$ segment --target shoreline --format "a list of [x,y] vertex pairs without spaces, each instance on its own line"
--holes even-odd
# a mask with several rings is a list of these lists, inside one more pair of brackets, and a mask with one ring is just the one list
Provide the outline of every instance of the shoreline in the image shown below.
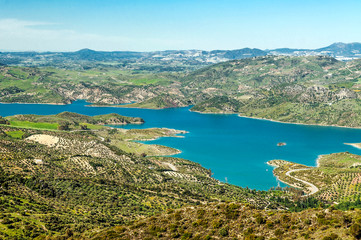
[[[171,137],[180,138],[185,138],[185,134],[189,133],[190,132],[185,130],[181,130],[166,128],[147,128],[150,129],[162,129],[167,130],[173,132],[173,135],[158,136],[153,138],[140,140],[131,140],[131,142],[135,142],[140,144],[157,146],[167,148],[171,150],[175,150],[173,154],[152,155],[150,156],[154,157],[158,157],[156,156],[163,157],[170,157],[178,155],[182,153],[183,152],[179,149],[168,146],[155,143],[155,144],[151,142],[162,138],[173,138]],[[127,131],[132,129],[126,129]],[[179,134],[183,134],[184,135],[179,135]],[[120,128],[116,128],[114,129],[118,129]],[[128,141],[130,140],[125,140]]]
[[[287,122],[283,121],[270,119],[258,117],[252,117],[241,115],[240,113],[236,113],[218,112],[207,112],[193,111],[190,109],[188,110],[191,112],[193,112],[201,114],[212,114],[231,115],[236,115],[241,118],[246,118],[258,120],[268,121],[277,123],[288,124],[299,125],[310,126],[329,127],[345,128],[352,129],[361,129],[361,125],[360,127],[353,127],[334,125],[320,124],[302,123]],[[361,147],[360,148],[361,150]]]
[[264,118],[253,117],[243,116],[239,114],[236,114],[239,116],[237,117],[246,118],[258,120],[268,121],[277,123],[288,124],[299,125],[310,126],[327,127],[345,128],[352,129],[361,129],[361,125],[360,127],[351,127],[335,125],[316,124],[306,123],[301,123],[285,122],[277,120],[268,119]]
[[348,145],[358,149],[361,149],[361,143],[345,143],[343,144]]
[[[174,133],[171,134],[173,135],[168,135],[155,137],[150,139],[139,140],[135,140],[135,141],[140,142],[144,142],[153,141],[157,140],[161,138],[166,138],[170,137],[179,138],[185,138],[185,136],[184,135],[189,133],[190,132],[185,130],[181,130],[166,128],[144,128],[147,129],[158,129],[167,130]],[[132,129],[128,129],[126,130],[130,130]],[[118,129],[117,127],[116,129]],[[181,134],[183,135],[180,135]]]
[[[331,124],[332,125],[322,124],[300,123],[288,122],[258,117],[251,117],[242,115],[239,113],[234,113],[218,112],[220,113],[207,112],[193,111],[189,109],[190,112],[193,112],[201,114],[212,114],[233,115],[237,115],[238,117],[245,118],[260,120],[273,122],[277,123],[288,124],[300,125],[309,126],[330,127],[344,128],[353,129],[361,129],[361,125],[360,127],[354,127],[342,126]],[[86,107],[108,107],[137,109],[156,110],[160,110],[174,108],[185,108],[191,106],[191,105],[186,106],[182,107],[157,108],[153,108],[131,107],[127,107],[125,106],[129,104],[121,105],[98,105],[90,103],[87,105],[83,105]],[[54,105],[71,105],[74,101],[70,103],[37,103],[15,102],[11,102],[13,103],[5,102],[0,102],[0,104],[33,104]],[[85,100],[83,99],[79,99],[75,101],[81,100]]]
[[[237,113],[231,113],[219,112],[221,113],[204,112],[192,111],[188,109],[190,112],[194,112],[200,114],[214,114],[230,115],[237,114],[238,117],[244,118],[248,118],[258,120],[268,121],[280,123],[285,124],[310,125],[329,127],[349,128],[352,129],[360,129],[361,127],[349,127],[330,125],[311,124],[297,123],[282,122],[280,121],[261,118],[242,116]],[[140,144],[145,144],[156,145],[172,149],[175,153],[168,155],[169,154],[161,155],[157,155],[165,157],[170,156],[174,156],[182,153],[182,151],[176,148],[173,148],[166,145],[155,144],[149,143],[144,143],[149,141],[149,142],[165,137],[173,137],[182,138],[186,137],[178,134],[185,134],[190,132],[183,130],[177,130],[174,136],[160,136],[156,138],[152,139],[138,140],[144,142]],[[56,104],[42,103],[15,103],[16,104],[32,104],[55,105],[69,105],[67,104],[62,104],[54,103]],[[315,163],[316,167],[320,166],[319,160],[322,158],[323,154],[317,156]],[[273,174],[277,181],[279,181],[289,186],[293,186],[285,181],[280,180],[277,176]],[[127,125],[125,124],[113,124],[105,126],[109,127],[116,126]],[[355,146],[355,144],[349,143],[343,143],[349,145],[361,149],[361,145],[360,147]],[[100,107],[95,105],[86,105],[81,104],[81,106]],[[277,168],[278,166],[267,163],[266,164],[273,167],[273,168]],[[138,125],[145,124],[140,122],[135,123],[129,123]],[[105,107],[117,107],[115,106],[109,106],[109,105]],[[175,107],[178,108],[188,108],[186,107]],[[9,105],[13,103],[3,103]],[[161,109],[151,109],[154,110],[163,110]],[[143,108],[137,108],[140,109],[145,109]],[[19,128],[18,126],[14,128]],[[43,130],[42,128],[38,130]],[[191,161],[194,162],[196,161]]]
[[207,112],[193,111],[190,109],[188,110],[191,112],[193,112],[201,114],[207,114],[222,115],[238,115],[238,113],[234,113],[220,112],[216,112],[218,113],[214,112]]
[[316,166],[317,168],[320,167],[320,164],[319,160],[325,155],[321,154],[323,155],[318,155],[318,156],[316,160]]
[[32,104],[47,105],[64,105],[62,106],[73,104],[71,103],[35,103],[19,102],[0,102],[0,104],[30,104],[28,105]]
[[109,107],[120,108],[137,109],[155,110],[169,109],[178,108],[182,108],[187,107],[189,106],[179,107],[174,107],[158,108],[151,108],[141,107],[129,106],[129,107],[127,106],[133,103],[126,104],[120,104],[100,105],[94,104],[84,105],[87,107]]
[[[307,188],[310,192],[304,195],[305,196],[309,196],[314,194],[318,192],[319,190],[319,188],[314,185],[314,184],[298,178],[290,175],[290,174],[294,172],[308,170],[313,168],[315,167],[312,167],[306,166],[306,168],[294,169],[288,171],[284,174],[287,176],[305,184],[309,186]],[[279,176],[278,176],[273,173],[277,180],[289,186],[299,189],[304,190],[304,189],[294,184],[292,184],[280,179]],[[280,166],[271,163],[268,160],[267,165],[274,167],[274,170],[280,167]],[[321,157],[318,157],[317,160],[317,165],[319,165],[318,160]],[[323,155],[318,155],[321,156]],[[293,163],[292,161],[291,163]]]
[[[275,177],[277,181],[281,182],[291,187],[294,187],[299,189],[299,188],[292,185],[291,184],[286,182],[282,180],[277,176],[273,173],[273,171],[272,172],[273,176]],[[279,168],[279,166],[271,164],[271,162],[270,164],[268,160],[266,163],[266,164],[274,168],[273,170],[275,170],[277,168]]]

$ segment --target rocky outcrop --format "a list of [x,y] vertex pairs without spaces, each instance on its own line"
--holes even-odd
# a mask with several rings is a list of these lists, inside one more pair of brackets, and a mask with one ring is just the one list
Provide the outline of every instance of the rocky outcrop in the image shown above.
[[332,91],[327,88],[320,86],[312,86],[308,88],[298,97],[298,101],[302,103],[331,103],[345,99],[354,99],[358,98],[358,97],[357,93],[345,88],[341,88],[340,90],[336,91]]
[[105,104],[118,104],[122,103],[119,99],[115,97],[111,94],[104,90],[99,87],[89,87],[82,84],[79,84],[75,86],[61,86],[55,89],[54,90],[58,93],[65,98],[71,100],[69,101],[74,101],[80,99],[84,99],[88,101],[89,102]]

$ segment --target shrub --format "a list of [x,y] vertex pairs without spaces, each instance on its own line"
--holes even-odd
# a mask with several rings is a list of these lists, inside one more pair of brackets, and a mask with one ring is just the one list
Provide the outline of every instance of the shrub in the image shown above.
[[186,232],[185,232],[181,238],[182,240],[185,239],[183,240],[187,239],[191,239],[193,235],[192,233]]
[[248,236],[246,235],[251,235],[254,231],[252,227],[251,227],[247,228],[248,229],[244,232],[244,236],[245,235]]
[[305,219],[304,222],[306,225],[310,225],[311,224],[311,220],[309,219]]
[[221,228],[219,232],[220,236],[224,236],[222,237],[228,236],[229,232],[229,231],[227,227],[222,227],[224,228]]
[[353,224],[350,228],[350,233],[357,239],[361,239],[361,225],[356,223],[357,224]]
[[273,229],[272,228],[274,227],[274,223],[271,221],[267,221],[266,224],[267,228]]
[[213,229],[217,229],[221,227],[223,223],[223,221],[219,219],[214,221],[213,220],[212,227]]
[[63,122],[58,125],[58,130],[66,130],[64,131],[70,130],[69,125],[71,125],[67,122]]
[[324,237],[322,240],[335,240],[339,239],[339,236],[337,234],[333,233],[332,233],[329,235]]
[[257,216],[256,219],[256,223],[259,224],[265,224],[266,222],[266,220],[261,216]]
[[176,221],[178,221],[182,219],[182,216],[180,211],[176,211],[178,212],[175,212],[174,217]]
[[284,233],[283,232],[281,229],[276,229],[275,231],[275,235],[279,237],[280,236]]

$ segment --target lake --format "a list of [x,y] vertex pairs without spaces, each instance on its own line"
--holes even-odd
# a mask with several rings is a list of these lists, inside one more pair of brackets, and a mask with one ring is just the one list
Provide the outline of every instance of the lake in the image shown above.
[[[199,163],[206,168],[210,168],[216,179],[240,186],[254,189],[265,190],[276,187],[279,183],[272,173],[273,168],[265,163],[273,159],[282,159],[308,165],[315,166],[318,155],[346,151],[357,154],[361,154],[361,150],[342,144],[346,142],[351,143],[361,142],[361,129],[288,124],[240,117],[236,115],[210,114],[202,114],[189,111],[189,107],[158,110],[111,107],[88,107],[86,101],[77,101],[72,104],[65,105],[29,104],[0,104],[0,116],[8,116],[18,114],[37,114],[44,115],[55,114],[66,111],[89,115],[95,115],[111,113],[116,113],[127,116],[140,117],[147,121],[142,125],[128,125],[123,128],[140,128],[163,127],[189,131],[184,138],[162,138],[147,143],[160,144],[179,149],[183,152],[175,156]],[[286,146],[278,147],[277,142],[287,142]]]

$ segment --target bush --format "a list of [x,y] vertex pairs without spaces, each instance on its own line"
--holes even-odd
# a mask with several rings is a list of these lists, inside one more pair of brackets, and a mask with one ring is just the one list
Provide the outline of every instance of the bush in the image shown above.
[[246,235],[251,235],[254,231],[252,227],[251,227],[247,228],[248,229],[244,232],[244,236],[245,235],[248,236]]
[[223,223],[223,221],[219,219],[212,222],[212,227],[213,229],[217,229],[221,227]]
[[1,116],[0,117],[0,124],[3,124],[10,125],[10,122],[6,119]]
[[58,130],[64,130],[65,131],[70,130],[69,125],[69,123],[67,122],[63,122],[58,125]]
[[353,224],[350,228],[350,233],[357,239],[361,239],[361,225],[356,223],[357,224]]
[[257,216],[256,219],[256,223],[259,224],[265,224],[266,222],[266,220],[261,216]]
[[333,233],[332,232],[329,236],[325,236],[322,240],[335,240],[339,239],[339,236],[337,234]]
[[189,232],[185,232],[181,238],[182,240],[185,239],[183,240],[187,239],[191,239],[193,235],[193,234]]
[[227,227],[222,227],[224,228],[221,228],[219,232],[220,236],[224,236],[222,237],[228,236],[229,232],[229,231]]
[[275,231],[275,235],[279,237],[280,236],[284,233],[283,232],[281,229],[278,229]]

